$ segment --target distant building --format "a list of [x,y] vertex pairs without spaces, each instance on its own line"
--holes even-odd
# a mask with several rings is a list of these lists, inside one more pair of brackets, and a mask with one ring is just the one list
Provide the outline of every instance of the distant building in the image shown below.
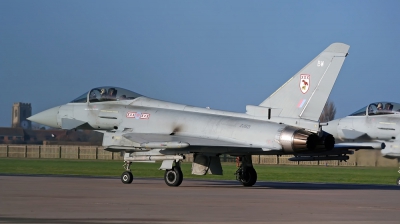
[[25,134],[23,129],[21,128],[0,128],[0,143],[23,143],[25,140]]
[[20,128],[14,128],[0,127],[0,144],[33,144],[60,145],[101,145],[103,136],[101,133],[88,130],[83,131],[65,130],[56,129],[46,130],[42,129],[38,130],[32,130]]
[[11,127],[13,128],[17,128],[30,129],[32,128],[31,121],[30,121],[26,119],[32,115],[32,108],[30,103],[25,103],[17,102],[19,103],[14,103],[12,109],[12,123]]

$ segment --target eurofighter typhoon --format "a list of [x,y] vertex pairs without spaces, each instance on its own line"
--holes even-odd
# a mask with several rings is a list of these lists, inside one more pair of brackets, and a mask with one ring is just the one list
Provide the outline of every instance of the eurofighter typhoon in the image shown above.
[[167,186],[179,186],[184,178],[180,166],[185,154],[193,153],[192,174],[203,175],[207,174],[222,175],[223,172],[219,156],[225,154],[238,157],[240,162],[235,178],[245,186],[253,186],[257,180],[257,174],[252,163],[252,155],[275,155],[294,154],[293,160],[345,160],[351,152],[342,146],[338,150],[333,136],[323,131],[318,120],[336,79],[348,53],[349,46],[342,43],[333,43],[259,105],[246,105],[246,113],[228,112],[173,103],[149,98],[128,90],[110,86],[94,88],[66,104],[52,108],[32,116],[28,120],[52,127],[66,129],[88,129],[104,133],[103,144],[106,151],[121,152],[124,158],[124,171],[121,176],[121,181],[126,184],[132,183],[133,177],[130,167],[133,161],[163,161],[159,170],[165,170],[164,179]]
[[[396,159],[400,162],[400,104],[392,102],[386,102],[382,101],[372,103],[360,109],[346,117],[328,122],[328,126],[323,129],[333,135],[337,142],[345,143],[348,146],[352,144],[357,145],[368,145],[381,150],[382,155],[387,158]],[[400,177],[396,180],[396,184],[400,186]]]

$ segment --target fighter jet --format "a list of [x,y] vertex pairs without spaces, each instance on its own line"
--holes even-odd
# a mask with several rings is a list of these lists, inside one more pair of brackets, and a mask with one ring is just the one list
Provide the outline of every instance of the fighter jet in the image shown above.
[[336,150],[334,137],[323,131],[318,120],[336,79],[348,53],[349,46],[342,43],[334,43],[329,46],[259,105],[246,105],[246,113],[238,113],[190,106],[153,99],[122,88],[106,86],[92,89],[66,104],[52,108],[32,116],[29,120],[56,128],[69,129],[89,129],[104,132],[103,145],[107,151],[119,152],[123,155],[125,171],[121,174],[121,181],[127,185],[134,179],[130,168],[133,161],[163,161],[159,170],[165,170],[164,179],[167,186],[179,186],[182,182],[183,176],[180,165],[186,154],[193,153],[192,173],[198,175],[212,174],[221,176],[223,172],[219,157],[222,153],[238,157],[240,164],[235,177],[245,186],[253,186],[257,180],[257,174],[252,163],[252,155],[275,155],[294,154],[293,160],[345,160],[352,152],[342,148]]
[[[352,145],[370,145],[378,149],[382,149],[381,152],[384,157],[400,160],[400,104],[391,102],[374,102],[360,109],[346,117],[328,122],[328,125],[323,129],[335,137],[336,141],[348,146]],[[396,183],[400,186],[400,178],[398,178]]]

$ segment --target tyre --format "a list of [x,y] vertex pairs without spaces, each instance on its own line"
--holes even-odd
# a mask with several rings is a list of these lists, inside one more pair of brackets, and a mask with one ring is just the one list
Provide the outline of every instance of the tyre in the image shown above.
[[133,176],[131,172],[126,171],[122,173],[121,178],[122,183],[127,184],[131,184],[133,180]]
[[166,170],[164,176],[165,183],[169,186],[174,186],[174,187],[178,186],[182,183],[183,179],[183,174],[180,168],[175,166],[176,167],[172,167],[174,168],[170,170]]
[[397,185],[400,186],[400,176],[397,180]]
[[252,186],[256,183],[257,179],[257,174],[254,168],[252,167],[246,167],[245,171],[242,176],[240,180],[240,181],[243,185],[244,186],[248,187]]

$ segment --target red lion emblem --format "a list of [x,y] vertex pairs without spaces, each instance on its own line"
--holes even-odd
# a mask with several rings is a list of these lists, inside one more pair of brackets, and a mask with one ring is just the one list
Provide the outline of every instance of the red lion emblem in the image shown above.
[[308,90],[310,86],[310,75],[308,74],[301,74],[300,77],[300,81],[299,86],[302,93],[305,94]]

